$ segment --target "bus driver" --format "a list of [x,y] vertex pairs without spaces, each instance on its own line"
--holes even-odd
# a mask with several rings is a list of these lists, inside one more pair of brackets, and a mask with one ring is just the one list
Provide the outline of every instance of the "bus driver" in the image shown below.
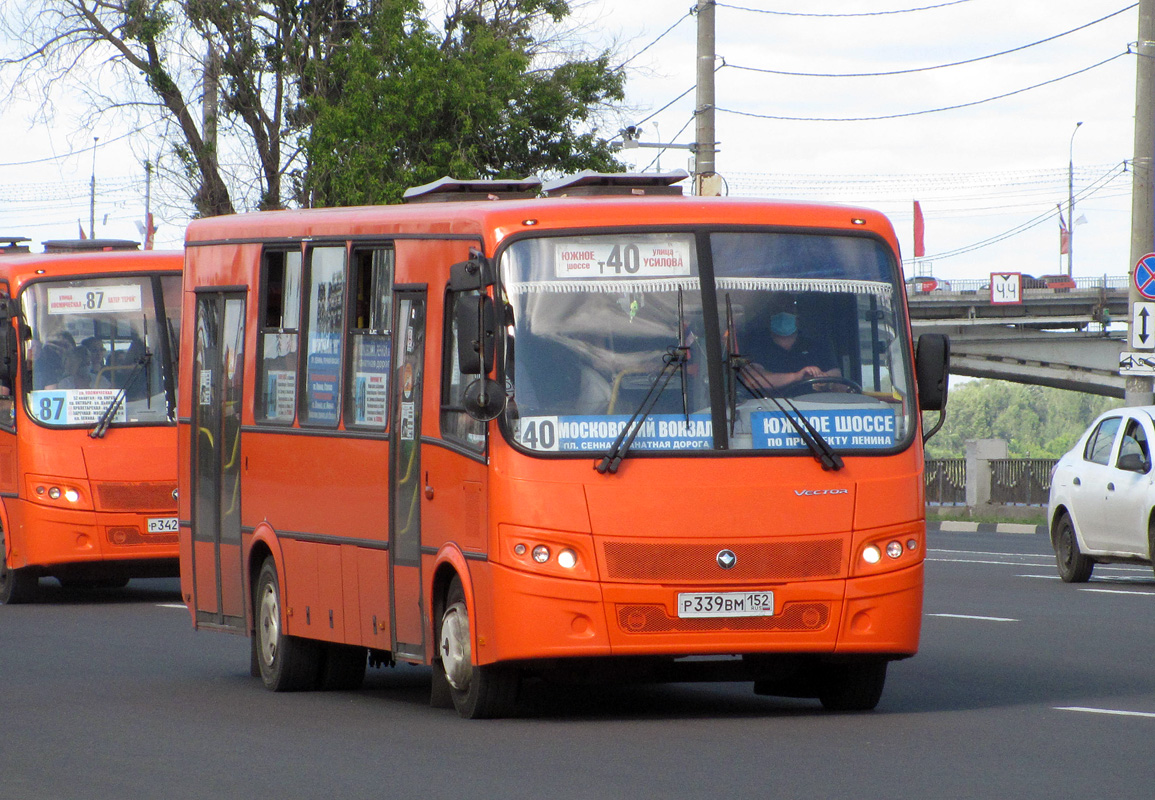
[[[764,312],[755,316],[745,332],[743,354],[751,361],[743,369],[742,374],[755,388],[776,392],[799,382],[825,377],[842,377],[835,357],[827,342],[816,342],[799,333],[796,301],[792,295],[780,293],[773,296]],[[846,390],[838,383],[827,384],[815,382],[811,386],[811,391]]]

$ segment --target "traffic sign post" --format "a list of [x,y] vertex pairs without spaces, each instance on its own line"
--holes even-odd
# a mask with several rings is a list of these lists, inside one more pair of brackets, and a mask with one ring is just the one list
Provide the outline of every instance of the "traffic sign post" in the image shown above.
[[1021,285],[1021,273],[990,273],[990,303],[995,304],[1022,304]]
[[1133,274],[1133,282],[1140,295],[1147,300],[1155,300],[1155,253],[1148,253],[1137,261]]
[[1155,349],[1155,302],[1137,302],[1133,304],[1130,331],[1130,339],[1132,348],[1139,350],[1147,349],[1148,350]]

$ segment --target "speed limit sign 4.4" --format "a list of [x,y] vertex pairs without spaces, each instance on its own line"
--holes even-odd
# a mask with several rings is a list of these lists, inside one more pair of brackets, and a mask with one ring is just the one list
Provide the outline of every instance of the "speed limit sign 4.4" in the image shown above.
[[1022,300],[1021,287],[1021,273],[990,273],[990,288],[991,296],[989,301],[993,304],[1021,304]]

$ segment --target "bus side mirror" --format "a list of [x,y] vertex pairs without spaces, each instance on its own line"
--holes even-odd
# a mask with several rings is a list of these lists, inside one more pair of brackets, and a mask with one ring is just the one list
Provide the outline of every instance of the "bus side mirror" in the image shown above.
[[476,254],[470,260],[451,265],[450,272],[449,290],[453,292],[459,292],[478,291],[495,284],[487,261]]
[[459,368],[463,375],[484,375],[489,373],[493,366],[495,349],[494,305],[491,298],[483,294],[476,297],[476,302],[470,297],[461,297],[455,305],[455,318],[457,330],[457,351]]
[[949,338],[942,334],[924,334],[919,337],[916,350],[916,374],[920,407],[922,411],[941,411],[945,409],[947,401],[950,349]]

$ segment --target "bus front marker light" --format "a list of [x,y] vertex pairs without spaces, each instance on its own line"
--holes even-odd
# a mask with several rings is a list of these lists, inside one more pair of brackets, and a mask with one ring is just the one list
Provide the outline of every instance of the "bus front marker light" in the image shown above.
[[48,491],[49,498],[55,500],[60,498],[61,494],[61,490],[57,487],[51,487]]
[[46,491],[45,487],[41,485],[37,485],[35,489],[36,495],[44,495]]
[[551,554],[549,548],[544,545],[538,545],[533,548],[532,555],[535,562],[542,564],[546,563],[549,559]]
[[881,559],[881,551],[875,545],[869,545],[862,551],[862,557],[865,562],[869,564],[877,564]]
[[571,569],[576,566],[577,558],[575,552],[569,549],[564,549],[559,552],[557,559],[558,565],[566,569]]
[[890,541],[886,547],[886,552],[889,557],[893,559],[899,558],[903,553],[903,546],[901,542],[897,541]]
[[912,551],[917,550],[918,546],[918,541],[912,538],[907,541],[906,545],[908,550]]
[[522,543],[518,543],[513,549],[515,554],[519,556],[523,556],[526,553],[527,549],[526,545]]

